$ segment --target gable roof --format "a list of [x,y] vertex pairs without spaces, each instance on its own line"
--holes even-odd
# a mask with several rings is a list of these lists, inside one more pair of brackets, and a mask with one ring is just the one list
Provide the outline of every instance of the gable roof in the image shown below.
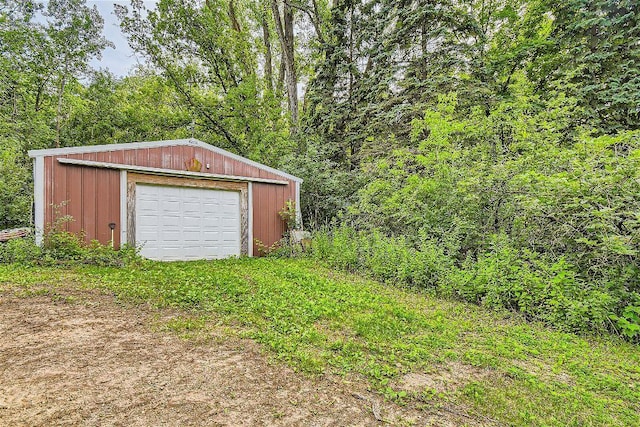
[[182,146],[199,147],[257,168],[283,177],[298,182],[303,182],[301,178],[294,176],[282,171],[251,160],[196,139],[186,139],[125,143],[120,143],[100,145],[69,147],[28,151],[28,155],[32,158],[50,156],[90,153],[110,151],[130,150],[144,148],[157,148],[173,146]]

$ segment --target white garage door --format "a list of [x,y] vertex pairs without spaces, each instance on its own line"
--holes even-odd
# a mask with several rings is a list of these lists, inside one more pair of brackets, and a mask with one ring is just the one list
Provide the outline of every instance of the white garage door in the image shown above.
[[182,260],[222,258],[241,254],[240,192],[195,188],[136,184],[136,244],[142,245],[141,256],[156,260]]

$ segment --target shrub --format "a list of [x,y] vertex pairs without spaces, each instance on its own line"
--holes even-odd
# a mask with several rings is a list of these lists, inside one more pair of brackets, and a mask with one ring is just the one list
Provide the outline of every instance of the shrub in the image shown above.
[[52,229],[45,233],[43,240],[43,250],[46,255],[56,260],[75,261],[81,260],[85,254],[86,245],[85,245],[83,236],[81,236],[65,231],[60,231],[56,229]]
[[[515,247],[503,233],[489,237],[489,249],[458,263],[452,253],[456,253],[456,242],[440,243],[421,231],[413,243],[407,237],[390,237],[377,230],[362,232],[346,226],[339,226],[331,230],[322,230],[314,235],[313,256],[336,268],[359,272],[387,283],[414,286],[433,290],[441,295],[499,309],[506,309],[524,314],[526,318],[545,322],[561,330],[577,332],[615,332],[617,327],[628,338],[634,339],[639,335],[637,307],[626,308],[624,297],[628,295],[610,290],[604,284],[588,282],[580,276],[578,268],[562,257],[555,258]],[[610,289],[618,289],[613,284]]]
[[352,229],[348,227],[338,227],[332,230],[325,228],[315,234],[312,252],[315,258],[325,260],[331,265],[338,268],[349,271],[359,271],[360,256],[359,251],[360,246],[358,241],[361,237]]
[[620,316],[613,315],[611,318],[616,321],[616,325],[620,330],[622,335],[637,342],[640,341],[640,305],[634,306],[630,305],[625,308]]
[[0,263],[14,263],[47,265],[70,264],[84,264],[100,266],[121,266],[130,264],[140,259],[137,249],[125,245],[119,250],[115,250],[109,245],[102,245],[97,241],[93,241],[89,244],[85,243],[82,237],[68,232],[51,229],[44,235],[42,248],[36,244],[33,237],[22,239],[15,239],[0,245]]
[[14,239],[4,243],[0,243],[0,263],[29,263],[41,258],[42,254],[42,249],[36,245],[33,236],[22,239]]

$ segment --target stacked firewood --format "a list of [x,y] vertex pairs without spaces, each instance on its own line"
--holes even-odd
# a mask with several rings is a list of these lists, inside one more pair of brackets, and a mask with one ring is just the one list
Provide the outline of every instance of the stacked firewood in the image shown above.
[[28,237],[31,233],[31,228],[16,228],[14,229],[0,230],[0,242],[6,242],[13,239]]

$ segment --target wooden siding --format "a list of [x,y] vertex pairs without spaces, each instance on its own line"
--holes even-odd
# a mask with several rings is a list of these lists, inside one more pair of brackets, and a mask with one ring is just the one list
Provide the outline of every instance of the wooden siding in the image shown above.
[[67,225],[67,230],[76,233],[84,232],[87,240],[97,240],[104,244],[109,243],[112,234],[107,224],[115,222],[114,243],[116,247],[120,246],[121,229],[120,224],[120,172],[116,170],[60,164],[56,159],[60,157],[184,171],[188,161],[194,158],[201,162],[203,173],[220,174],[288,181],[288,185],[277,185],[265,183],[252,183],[253,240],[253,255],[260,256],[256,239],[268,247],[279,241],[287,227],[278,214],[289,200],[296,200],[295,182],[276,174],[197,146],[175,146],[106,151],[44,157],[45,181],[44,208],[44,223],[46,228],[55,221],[56,214],[52,206],[67,203],[61,207],[57,215],[71,215],[74,220]]

